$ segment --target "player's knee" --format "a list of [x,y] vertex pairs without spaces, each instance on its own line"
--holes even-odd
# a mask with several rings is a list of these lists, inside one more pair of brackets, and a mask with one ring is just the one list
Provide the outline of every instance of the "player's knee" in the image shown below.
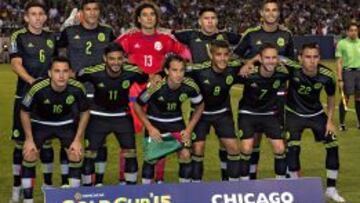
[[82,157],[78,154],[73,151],[67,151],[67,156],[70,162],[80,162],[82,159]]
[[283,142],[281,141],[276,141],[275,143],[274,141],[273,148],[273,152],[276,154],[283,154],[285,151],[285,147]]
[[179,162],[184,163],[190,163],[191,161],[191,155],[189,150],[185,149],[184,149],[180,151],[179,156]]
[[239,154],[240,152],[240,148],[236,140],[235,139],[232,141],[227,143],[226,146],[226,150],[228,154]]
[[243,142],[241,145],[241,152],[244,154],[251,154],[253,150],[253,147],[251,143]]
[[125,158],[136,158],[136,150],[134,149],[123,149],[122,152]]
[[198,156],[204,156],[205,144],[205,142],[203,141],[200,141],[193,143],[192,148],[193,155],[194,154]]
[[36,162],[38,159],[38,153],[34,151],[32,151],[28,153],[23,155],[23,157],[24,161],[29,162]]

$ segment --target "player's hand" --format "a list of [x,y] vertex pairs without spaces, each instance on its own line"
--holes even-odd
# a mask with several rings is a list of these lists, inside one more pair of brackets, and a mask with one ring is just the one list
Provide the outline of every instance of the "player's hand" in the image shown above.
[[336,129],[332,121],[327,121],[326,128],[325,136],[330,135],[328,134],[332,134],[336,132]]
[[191,132],[189,132],[189,131],[185,129],[186,130],[182,130],[181,133],[182,142],[183,142],[185,147],[190,147],[191,143]]
[[29,79],[28,83],[30,84],[28,85],[31,85],[37,80],[34,78],[30,78],[32,79]]
[[254,68],[254,64],[250,63],[247,63],[243,65],[240,70],[238,74],[239,75],[242,77],[246,78],[250,75]]
[[68,154],[71,156],[73,156],[72,158],[76,159],[73,161],[80,161],[82,156],[82,145],[80,141],[74,140],[70,146],[68,150]]
[[33,140],[27,139],[26,139],[24,143],[23,152],[23,156],[26,157],[31,157],[34,153],[38,153],[38,151],[35,144]]
[[161,134],[159,130],[157,128],[153,127],[149,128],[151,129],[148,129],[149,136],[150,136],[152,140],[153,140],[157,143],[163,142],[162,141]]

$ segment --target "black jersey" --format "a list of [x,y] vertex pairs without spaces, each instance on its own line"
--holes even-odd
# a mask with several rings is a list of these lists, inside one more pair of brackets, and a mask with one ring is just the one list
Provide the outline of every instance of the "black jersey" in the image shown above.
[[204,114],[208,113],[210,114],[216,112],[223,112],[231,109],[230,106],[230,95],[229,91],[232,85],[238,81],[238,76],[237,75],[243,63],[239,60],[233,60],[229,62],[229,63],[227,68],[221,73],[215,72],[210,61],[205,62],[200,64],[193,64],[188,66],[188,70],[187,74],[197,83],[200,88],[200,91],[203,96],[205,105]]
[[317,74],[313,77],[308,76],[304,74],[302,69],[300,65],[293,64],[293,66],[289,68],[289,75],[290,79],[287,96],[286,109],[295,113],[299,115],[310,115],[319,113],[323,112],[323,107],[320,101],[320,94],[322,89],[324,88],[327,95],[331,96],[335,95],[336,87],[336,81],[334,72],[330,69],[322,65],[319,65]]
[[68,27],[62,32],[58,44],[60,48],[67,48],[67,54],[70,60],[71,66],[76,72],[86,67],[97,65],[102,63],[102,57],[104,52],[104,48],[111,42],[115,39],[112,29],[108,25],[99,24],[95,29],[89,30],[85,28],[80,24]]
[[192,54],[192,59],[193,63],[201,63],[206,61],[210,59],[209,56],[209,44],[214,40],[225,40],[229,42],[229,44],[234,46],[238,44],[240,40],[240,35],[234,33],[228,32],[221,32],[215,33],[211,35],[207,35],[203,34],[200,30],[193,29],[190,29],[186,30],[181,30],[173,33],[176,38],[182,43],[186,45],[190,50]]
[[201,103],[203,99],[199,88],[194,81],[190,78],[185,78],[182,83],[180,87],[174,90],[169,87],[167,83],[167,79],[166,77],[155,87],[149,88],[142,92],[137,99],[137,103],[141,105],[148,104],[147,114],[149,119],[160,122],[170,122],[181,121],[183,120],[181,107],[182,103],[189,99],[192,104],[196,105]]
[[137,66],[129,64],[123,64],[120,76],[113,78],[109,76],[106,70],[105,64],[101,64],[85,68],[78,73],[77,79],[82,82],[88,82],[92,84],[95,90],[94,97],[91,108],[91,114],[102,116],[115,116],[125,114],[128,110],[128,103],[129,101],[128,96],[130,87],[134,82],[141,83],[145,83],[149,77],[141,71]]
[[60,124],[67,124],[64,122],[72,123],[74,119],[78,117],[78,112],[83,112],[88,110],[88,103],[86,97],[85,90],[82,84],[76,80],[70,79],[65,90],[61,92],[57,92],[51,88],[51,80],[48,78],[39,81],[34,84],[27,93],[22,102],[22,108],[23,110],[31,113],[31,118],[32,122],[34,122],[46,125],[51,125],[55,123]]
[[274,74],[269,78],[261,76],[259,66],[255,66],[254,70],[247,78],[243,78],[239,81],[244,84],[244,89],[242,98],[239,103],[239,113],[247,114],[260,115],[273,115],[277,113],[281,107],[278,106],[278,98],[277,94],[280,88],[284,87],[284,84],[287,82],[289,74],[285,66],[279,65],[281,66],[276,67]]
[[[52,58],[55,53],[55,34],[44,30],[38,35],[31,33],[28,29],[24,28],[14,32],[11,37],[10,57],[12,58],[21,57],[23,65],[28,74],[34,78],[45,77],[49,68],[50,68]],[[17,85],[16,94],[18,97],[22,97],[26,92],[30,85],[19,77]]]
[[261,26],[257,26],[252,28],[247,29],[243,35],[241,40],[239,44],[236,48],[234,52],[241,57],[246,58],[250,58],[254,57],[265,43],[269,43],[277,47],[278,51],[279,51],[279,55],[288,57],[293,58],[294,56],[294,48],[292,36],[291,32],[285,27],[280,25],[276,31],[272,32],[266,32]]

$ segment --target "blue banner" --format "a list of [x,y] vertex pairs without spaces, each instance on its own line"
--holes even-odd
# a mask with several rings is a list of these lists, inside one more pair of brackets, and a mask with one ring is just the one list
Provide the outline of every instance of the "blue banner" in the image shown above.
[[45,190],[45,202],[50,203],[321,203],[325,202],[324,200],[321,182],[320,178],[302,178],[304,179],[293,180],[289,179],[283,180],[264,180],[231,182],[209,182],[195,183],[173,184],[162,184],[122,186],[86,187],[67,189],[49,189]]

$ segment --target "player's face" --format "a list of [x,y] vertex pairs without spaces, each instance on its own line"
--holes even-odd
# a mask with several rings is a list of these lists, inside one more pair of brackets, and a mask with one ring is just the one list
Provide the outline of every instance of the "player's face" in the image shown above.
[[124,61],[124,57],[122,52],[120,51],[114,51],[109,53],[104,57],[104,58],[106,65],[106,66],[109,70],[109,71],[113,73],[117,73],[121,71],[121,68]]
[[278,23],[279,18],[280,14],[279,8],[277,4],[275,3],[266,3],[260,13],[262,18],[263,18],[264,22],[264,23],[269,24],[273,24]]
[[43,28],[45,21],[46,23],[47,17],[45,11],[40,7],[33,7],[29,8],[24,17],[25,20],[29,27],[38,30]]
[[183,81],[185,73],[185,68],[184,63],[176,60],[174,60],[170,62],[169,67],[167,70],[168,78],[169,79],[171,83],[176,84],[181,84],[182,80]]
[[352,39],[354,39],[358,38],[358,27],[356,26],[351,26],[348,30],[347,32],[347,36]]
[[70,77],[71,71],[68,63],[62,62],[54,62],[52,65],[51,69],[49,71],[49,77],[51,78],[51,82],[53,86],[59,89],[61,89],[65,88]]
[[268,49],[263,50],[261,54],[260,61],[262,65],[263,68],[268,72],[273,72],[278,64],[279,63],[278,54],[277,50],[272,48],[268,48]]
[[212,60],[213,66],[217,69],[221,71],[225,70],[228,65],[228,62],[230,58],[230,50],[227,48],[215,48],[214,50],[213,48],[211,55],[212,53]]
[[84,6],[82,10],[83,18],[83,19],[85,23],[92,25],[98,24],[100,15],[100,7],[98,3],[89,3],[85,5]]
[[138,16],[138,21],[141,25],[141,28],[147,29],[151,29],[155,28],[157,21],[157,19],[155,11],[151,8],[143,8],[141,12],[139,18]]
[[308,72],[312,72],[316,71],[317,68],[320,60],[320,54],[318,49],[314,48],[308,48],[304,49],[300,57],[299,55],[299,60],[302,65],[302,67],[308,71]]
[[214,12],[208,11],[209,12],[205,12],[200,16],[199,20],[199,24],[203,32],[211,34],[214,33],[217,31],[218,20],[217,16]]

